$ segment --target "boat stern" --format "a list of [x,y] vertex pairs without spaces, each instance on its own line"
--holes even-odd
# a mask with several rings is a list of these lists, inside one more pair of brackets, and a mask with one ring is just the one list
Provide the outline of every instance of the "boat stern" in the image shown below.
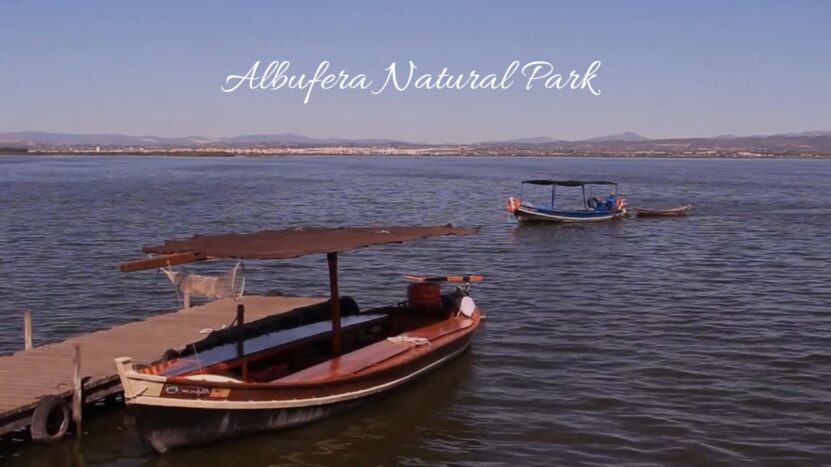
[[516,213],[520,209],[521,205],[521,198],[512,196],[507,199],[506,204],[506,210],[510,213]]

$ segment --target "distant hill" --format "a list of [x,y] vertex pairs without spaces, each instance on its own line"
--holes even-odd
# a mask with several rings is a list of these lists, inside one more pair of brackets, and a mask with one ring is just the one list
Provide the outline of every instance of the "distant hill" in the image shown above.
[[0,133],[0,144],[46,145],[90,145],[123,146],[162,145],[189,145],[204,144],[205,138],[198,137],[166,138],[154,136],[134,136],[114,134],[77,134],[55,133],[36,131],[24,131],[26,132]]
[[638,134],[631,132],[625,132],[623,133],[598,137],[593,138],[584,140],[582,141],[591,142],[599,142],[618,141],[629,142],[648,141],[649,139]]
[[831,136],[831,131],[805,131],[807,132],[795,133],[789,133],[772,135],[770,136],[783,137],[814,137]]
[[522,145],[529,144],[535,145],[559,143],[567,144],[577,142],[627,142],[648,141],[649,139],[632,132],[625,132],[623,133],[597,137],[588,139],[573,141],[566,140],[542,136],[520,138],[502,141],[487,141],[477,144],[486,144],[490,143],[497,144],[518,144]]
[[536,137],[529,137],[519,138],[507,141],[504,142],[508,143],[529,144],[535,144],[552,143],[562,141],[554,138],[539,136]]
[[365,139],[315,138],[292,133],[243,135],[224,138],[209,138],[197,136],[171,138],[146,135],[142,136],[136,136],[117,134],[78,134],[56,133],[36,131],[27,131],[23,132],[0,133],[0,144],[40,145],[131,146],[194,146],[216,144],[244,145],[259,144],[362,144],[373,145],[406,143],[390,139]]
[[319,142],[319,139],[309,137],[293,133],[282,133],[280,134],[274,134],[270,135],[266,134],[244,135],[226,138],[221,138],[214,141],[219,141],[234,144],[251,144],[274,143],[285,143],[306,144],[310,144]]
[[215,143],[240,144],[299,144],[303,145],[322,144],[358,144],[373,145],[396,144],[409,144],[404,142],[391,139],[381,139],[377,138],[361,139],[327,138],[318,138],[310,137],[293,133],[282,133],[270,135],[266,134],[250,135],[244,135],[232,137],[220,138],[210,142]]

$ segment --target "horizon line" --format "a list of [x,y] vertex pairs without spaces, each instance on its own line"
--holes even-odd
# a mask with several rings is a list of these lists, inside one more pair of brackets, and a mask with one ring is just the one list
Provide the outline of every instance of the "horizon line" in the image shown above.
[[[790,132],[739,135],[727,133],[710,136],[679,136],[652,138],[630,130],[580,139],[571,139],[555,137],[544,135],[520,136],[503,139],[478,140],[465,142],[453,142],[449,141],[437,142],[417,141],[378,136],[360,137],[312,136],[306,134],[289,131],[270,133],[261,132],[212,137],[197,135],[167,136],[161,136],[153,134],[107,133],[84,132],[80,133],[40,130],[0,131],[0,136],[7,136],[19,134],[38,134],[73,137],[117,137],[140,138],[156,138],[162,140],[191,139],[202,139],[206,140],[204,144],[237,138],[252,137],[276,137],[280,136],[310,139],[315,144],[321,144],[330,141],[334,144],[340,142],[353,142],[371,141],[389,143],[398,143],[422,145],[456,145],[511,142],[520,143],[524,140],[543,139],[550,140],[544,142],[586,142],[600,139],[625,136],[633,139],[628,142],[691,139],[708,139],[778,137],[788,137],[809,136],[813,133],[818,134],[812,136],[831,136],[831,130],[809,130]],[[0,144],[16,144],[12,141],[4,142],[0,141]],[[18,144],[27,142],[21,140]]]

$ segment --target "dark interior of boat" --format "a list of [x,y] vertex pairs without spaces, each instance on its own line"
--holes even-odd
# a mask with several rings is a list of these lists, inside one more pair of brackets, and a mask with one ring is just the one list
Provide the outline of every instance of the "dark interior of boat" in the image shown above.
[[[189,345],[178,352],[170,352],[161,360],[140,369],[144,373],[184,377],[196,375],[211,375],[215,380],[254,383],[272,382],[311,368],[333,358],[330,301],[300,308],[249,323],[215,331],[202,340]],[[360,349],[370,351],[368,347],[390,337],[437,325],[446,321],[458,308],[459,296],[443,295],[437,306],[410,306],[406,301],[392,306],[371,309],[361,312],[356,302],[350,297],[340,298],[341,317],[342,355],[346,356]],[[393,349],[386,349],[390,356]]]

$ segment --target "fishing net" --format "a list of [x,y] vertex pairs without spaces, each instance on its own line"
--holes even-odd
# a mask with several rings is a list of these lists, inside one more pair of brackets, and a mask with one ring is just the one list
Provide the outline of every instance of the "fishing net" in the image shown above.
[[244,269],[241,261],[220,276],[212,276],[196,274],[186,269],[179,271],[173,271],[170,267],[161,269],[176,288],[180,302],[186,297],[204,297],[210,299],[221,299],[229,297],[237,298],[243,295],[245,283]]

